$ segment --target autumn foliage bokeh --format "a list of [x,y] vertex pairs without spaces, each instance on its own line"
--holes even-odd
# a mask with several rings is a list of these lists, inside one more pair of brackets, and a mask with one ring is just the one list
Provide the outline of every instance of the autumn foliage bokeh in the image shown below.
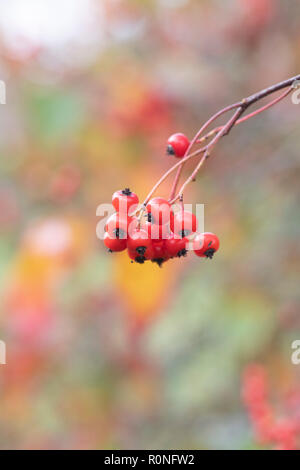
[[[299,73],[300,57],[300,3],[296,0],[145,0],[33,1],[0,1],[0,77],[7,85],[7,105],[0,105],[0,338],[7,344],[7,365],[0,365],[0,448],[29,449],[158,449],[275,448],[300,446],[288,416],[300,417],[299,368],[291,363],[291,342],[300,338],[299,252],[299,108],[288,99],[264,114],[238,127],[222,140],[196,182],[187,192],[187,202],[205,203],[205,229],[218,233],[222,248],[212,261],[189,256],[182,262],[164,266],[131,264],[125,254],[109,255],[96,235],[98,204],[110,202],[113,191],[130,186],[142,199],[174,159],[164,154],[168,135],[181,131],[191,137],[208,117],[220,108],[269,85]],[[268,379],[271,390],[263,412],[253,402],[252,376]],[[274,418],[271,436],[263,433],[268,409]],[[160,195],[167,196],[171,180],[162,185]],[[190,161],[185,170],[187,177],[193,166]]]

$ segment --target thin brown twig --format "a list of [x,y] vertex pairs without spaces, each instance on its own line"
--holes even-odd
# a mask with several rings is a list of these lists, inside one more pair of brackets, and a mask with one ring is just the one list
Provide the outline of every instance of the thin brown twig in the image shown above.
[[162,177],[156,183],[148,194],[146,198],[143,203],[143,206],[146,206],[152,196],[158,188],[173,171],[174,171],[181,165],[192,158],[206,151],[206,146],[204,147],[199,149],[183,158],[169,169],[166,173],[164,173]]
[[[173,185],[171,193],[170,201],[173,202],[181,198],[183,191],[189,182],[193,181],[196,175],[209,154],[209,150],[213,148],[220,138],[228,134],[234,126],[253,117],[277,103],[290,93],[295,82],[300,80],[300,74],[286,80],[278,83],[270,87],[264,89],[238,102],[224,108],[213,115],[200,129],[192,140],[188,149],[184,157],[177,163],[170,168],[159,180],[153,187],[147,196],[143,204],[144,208],[157,189],[162,183],[174,170],[178,168]],[[219,117],[231,110],[237,108],[237,110],[230,120],[226,124],[215,129],[202,138],[205,140],[214,135],[216,136],[205,146],[192,153],[188,153],[195,144],[206,128]],[[187,161],[202,153],[204,154],[191,175],[184,184],[175,198],[175,194],[183,166]],[[291,87],[270,103],[249,114],[243,118],[239,119],[246,109],[258,101],[270,95],[287,87]]]
[[[265,105],[256,110],[251,113],[248,114],[242,118],[237,120],[235,124],[236,125],[240,124],[257,115],[270,108],[279,102],[287,96],[293,89],[292,87],[289,88],[283,93],[278,97]],[[214,136],[216,134],[221,130],[223,126],[218,126],[205,135],[196,141],[197,144],[202,143],[209,139],[209,138]]]
[[[198,131],[195,135],[190,144],[184,156],[188,155],[202,133],[218,118],[229,111],[233,109],[238,107],[238,103],[235,103],[221,110],[216,113],[206,122],[204,124]],[[184,160],[181,160],[181,164],[178,169],[174,180],[169,199],[173,199],[174,198],[177,187],[185,162]]]
[[198,172],[207,158],[210,156],[210,152],[217,143],[221,137],[229,133],[231,129],[235,124],[239,117],[240,117],[244,110],[241,106],[235,112],[231,119],[227,123],[225,126],[223,126],[211,142],[207,145],[206,150],[203,155],[198,164],[191,175],[185,182],[180,189],[177,196],[173,198],[170,202],[172,204],[178,200],[181,200],[183,198],[183,194],[186,187],[190,182],[194,181]]

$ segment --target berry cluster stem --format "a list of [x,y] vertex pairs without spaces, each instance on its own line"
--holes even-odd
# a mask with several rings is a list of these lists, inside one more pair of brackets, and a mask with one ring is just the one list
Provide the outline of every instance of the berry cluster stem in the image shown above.
[[[237,104],[233,104],[221,110],[216,113],[200,128],[191,141],[189,146],[186,152],[185,157],[189,155],[191,150],[193,146],[197,143],[200,136],[216,119],[224,114],[229,111],[237,107],[239,105]],[[184,166],[185,162],[183,159],[177,171],[170,195],[170,201],[174,198],[179,180]]]
[[199,162],[193,172],[189,177],[184,183],[180,189],[178,195],[171,200],[170,203],[173,203],[183,198],[183,194],[186,187],[189,183],[195,180],[197,174],[207,158],[210,156],[210,152],[217,143],[221,137],[229,133],[231,128],[232,128],[239,117],[243,112],[243,108],[239,107],[235,112],[231,119],[227,123],[225,126],[223,126],[212,140],[206,147],[205,151]]
[[[273,100],[265,105],[241,118],[236,121],[234,125],[237,125],[242,123],[253,117],[270,108],[285,98],[293,89],[294,88],[290,87],[288,89],[284,91],[281,95],[277,97]],[[197,144],[205,142],[207,140],[217,134],[219,130],[221,130],[223,126],[218,126],[202,137],[197,140]]]
[[[215,146],[222,137],[228,135],[232,128],[238,124],[242,123],[268,109],[284,99],[289,93],[295,89],[294,83],[300,80],[300,74],[295,76],[264,89],[222,109],[209,118],[198,131],[192,140],[183,158],[177,163],[167,170],[153,187],[147,196],[143,204],[145,206],[158,188],[173,171],[177,170],[172,187],[169,199],[170,204],[178,200],[182,200],[184,191],[190,182],[194,181],[200,169],[208,157]],[[192,158],[200,155],[203,154],[200,160],[191,174],[183,184],[176,196],[177,188],[183,168],[186,162]],[[248,108],[262,99],[272,94],[286,88],[288,88],[282,94],[270,102],[245,116],[241,117]],[[233,116],[223,125],[215,128],[203,136],[201,136],[214,121],[228,112],[234,110]],[[197,144],[202,143],[210,139],[213,138],[205,146],[196,150],[191,153],[192,148]]]

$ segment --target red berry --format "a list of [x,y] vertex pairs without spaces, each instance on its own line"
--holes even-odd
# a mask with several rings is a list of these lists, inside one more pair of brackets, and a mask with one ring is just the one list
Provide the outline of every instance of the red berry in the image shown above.
[[105,231],[109,233],[110,238],[115,238],[126,239],[128,234],[129,227],[132,222],[134,219],[130,217],[125,214],[121,214],[117,212],[113,214],[107,219],[107,221],[105,227]]
[[152,249],[152,254],[151,261],[154,263],[158,264],[160,268],[162,264],[169,259],[169,256],[166,251],[165,245],[165,241],[156,241],[158,242],[153,242]]
[[104,243],[110,252],[119,252],[125,250],[127,245],[127,241],[126,239],[116,238],[111,238],[108,232],[106,232],[104,236]]
[[195,215],[190,212],[181,210],[175,214],[174,213],[174,218],[171,218],[170,225],[171,230],[174,234],[183,238],[188,236],[192,233],[196,232],[198,225],[198,221]]
[[152,242],[148,235],[148,234],[146,230],[141,228],[142,229],[136,229],[132,231],[129,235],[127,243],[128,248],[129,252],[134,253],[138,256],[143,256],[146,260],[148,254],[151,250]]
[[154,241],[162,240],[166,239],[169,235],[169,229],[167,225],[157,225],[150,222],[146,222],[145,225],[145,230],[147,230],[148,235],[151,240]]
[[170,155],[174,155],[175,157],[182,158],[185,154],[190,144],[189,140],[184,134],[180,133],[176,133],[176,134],[171,135],[168,140],[167,153]]
[[130,207],[135,206],[139,203],[139,199],[137,195],[135,193],[131,192],[129,188],[125,188],[124,190],[120,190],[115,192],[112,197],[112,203],[116,211],[120,211],[122,213],[128,213],[130,208]]
[[164,241],[155,241],[157,242],[153,242],[152,246],[153,258],[165,258],[166,251],[165,250],[165,245]]
[[211,259],[216,251],[219,249],[219,241],[218,237],[214,234],[210,232],[204,232],[206,233],[197,234],[194,240],[193,244],[193,248],[196,255],[200,257],[206,257]]
[[128,255],[131,260],[136,262],[140,264],[142,264],[146,261],[146,257],[143,255],[138,254],[134,249],[134,251],[128,250]]
[[152,259],[154,255],[153,246],[152,244],[148,246],[147,245],[147,249],[145,246],[138,247],[138,249],[133,249],[128,248],[128,255],[131,260],[141,264],[148,260],[152,260]]
[[147,205],[146,208],[148,215],[148,222],[158,225],[168,224],[170,222],[171,206],[167,200],[163,198],[159,197],[154,197],[156,198],[151,199]]
[[186,256],[187,252],[187,248],[188,240],[187,238],[181,238],[177,237],[173,234],[171,234],[165,241],[165,250],[169,257],[174,258],[172,257],[177,257]]

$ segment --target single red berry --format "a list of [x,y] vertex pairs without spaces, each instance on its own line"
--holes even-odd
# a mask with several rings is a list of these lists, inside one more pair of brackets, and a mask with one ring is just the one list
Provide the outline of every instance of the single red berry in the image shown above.
[[153,224],[160,225],[168,224],[170,221],[170,215],[172,211],[171,206],[167,200],[163,198],[159,197],[155,197],[149,201],[149,202],[146,206],[148,221]]
[[147,258],[147,253],[151,251],[152,242],[148,235],[147,231],[146,230],[141,228],[142,229],[136,229],[131,231],[129,235],[127,243],[128,249],[131,253],[135,253],[137,255],[143,256]]
[[104,243],[105,245],[108,249],[108,251],[113,252],[119,252],[125,250],[127,245],[127,241],[126,239],[118,238],[111,238],[108,232],[106,232],[104,236]]
[[171,230],[176,236],[180,236],[182,238],[186,237],[195,232],[196,232],[198,225],[198,221],[195,215],[191,212],[185,211],[180,210],[179,212],[175,213],[173,218],[171,218],[170,225]]
[[204,232],[206,233],[197,234],[194,240],[193,244],[193,248],[196,255],[200,257],[206,257],[211,259],[216,251],[219,249],[219,245],[220,245],[218,237],[214,234],[210,232]]
[[124,190],[119,190],[114,193],[112,197],[112,203],[115,209],[120,212],[123,213],[128,213],[130,208],[133,206],[135,206],[139,203],[139,199],[137,195],[133,192],[131,192],[129,188],[125,188]]
[[110,238],[115,238],[126,239],[128,235],[128,232],[130,225],[134,219],[132,217],[125,215],[127,214],[122,214],[118,212],[116,212],[109,217],[105,225],[105,231],[109,233]]
[[167,153],[170,155],[174,155],[175,157],[182,158],[185,154],[190,144],[189,140],[184,134],[180,133],[176,133],[176,134],[171,135],[168,140]]
[[157,264],[159,267],[170,258],[166,251],[165,244],[165,240],[162,240],[158,241],[153,241],[152,246],[152,255],[151,260],[152,262]]
[[135,261],[136,263],[141,264],[142,264],[147,260],[145,256],[141,254],[139,254],[134,250],[135,251],[129,250],[128,251],[128,255],[131,260],[132,260],[131,262]]
[[150,222],[146,222],[144,227],[148,234],[149,238],[153,241],[164,240],[165,238],[166,240],[169,235],[169,229],[167,225],[157,225]]
[[172,258],[175,257],[179,257],[186,256],[187,254],[187,245],[189,241],[186,237],[181,238],[176,236],[172,233],[165,241],[165,250],[168,256]]
[[146,247],[145,245],[143,246],[141,245],[134,249],[128,248],[128,255],[131,260],[141,264],[148,260],[152,260],[152,259],[154,255],[153,244],[151,243],[152,244]]
[[152,245],[153,257],[156,258],[164,258],[165,256],[165,250],[164,241],[155,241],[157,242],[153,242]]

